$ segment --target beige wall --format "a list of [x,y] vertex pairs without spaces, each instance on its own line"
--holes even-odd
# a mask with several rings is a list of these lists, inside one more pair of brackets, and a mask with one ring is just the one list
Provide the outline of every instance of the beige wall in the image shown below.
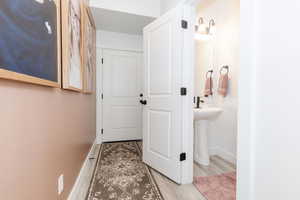
[[[213,39],[211,41],[201,42],[197,41],[196,46],[196,62],[195,85],[195,94],[198,96],[203,96],[205,77],[205,73],[210,69],[214,69],[214,96],[210,98],[203,99],[208,103],[214,104],[223,109],[222,113],[217,120],[212,122],[209,131],[209,141],[210,151],[214,153],[216,152],[224,158],[235,163],[237,148],[237,117],[238,95],[238,86],[240,63],[240,46],[240,12],[239,8],[240,4],[240,0],[203,0],[197,9],[197,17],[204,17],[206,24],[210,19],[214,19],[216,23],[216,32]],[[227,64],[230,68],[230,78],[228,96],[224,98],[217,94],[217,88],[220,68]]]
[[[66,199],[73,185],[91,145],[95,138],[96,126],[96,110],[95,95],[87,95],[63,90],[44,87],[4,80],[0,80],[0,200],[47,200]],[[65,189],[60,198],[57,193],[57,180],[60,174],[64,174],[65,182]]]

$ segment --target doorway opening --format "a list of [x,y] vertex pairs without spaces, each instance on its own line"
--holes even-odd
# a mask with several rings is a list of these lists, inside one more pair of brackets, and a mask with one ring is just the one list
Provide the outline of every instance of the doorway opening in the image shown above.
[[[100,56],[105,60],[101,70],[101,88],[104,93],[104,100],[101,108],[103,112],[101,128],[106,127],[101,137],[104,142],[143,139],[143,161],[151,167],[175,182],[179,184],[191,184],[196,179],[195,185],[201,192],[201,178],[214,177],[219,180],[217,176],[231,180],[235,177],[235,171],[237,138],[237,88],[239,65],[239,0],[203,0],[196,6],[196,14],[190,5],[181,4],[145,27],[140,48],[140,54],[129,49],[119,49],[112,45],[105,46],[105,39],[102,43]],[[110,33],[108,41],[119,44],[115,34]],[[134,63],[141,61],[141,55],[143,53],[142,70],[136,68]],[[103,30],[99,37],[104,39],[106,34]],[[131,133],[137,133],[133,138]],[[102,73],[105,68],[107,73]],[[107,104],[104,103],[107,97]],[[194,113],[198,113],[196,118]]]
[[194,185],[208,200],[223,199],[236,199],[236,170],[237,148],[238,101],[239,59],[239,22],[240,24],[239,0],[203,0],[195,6],[196,10],[194,19],[195,23],[194,44],[195,49],[194,58],[195,62],[194,77],[194,160]]
[[103,127],[102,140],[106,142],[134,140],[142,140],[142,107],[140,104],[140,94],[142,94],[142,53],[140,52],[106,49],[102,49],[103,65],[102,72],[103,76],[102,81],[103,87],[102,91],[103,95],[102,104],[103,110],[102,117]]

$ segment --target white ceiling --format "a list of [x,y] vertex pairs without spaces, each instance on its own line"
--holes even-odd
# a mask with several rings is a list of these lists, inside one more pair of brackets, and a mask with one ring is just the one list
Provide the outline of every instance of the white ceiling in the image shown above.
[[161,8],[160,10],[161,4],[161,0],[89,0],[90,7],[100,8],[104,9],[117,11],[134,14],[144,16],[152,17],[156,18],[160,16],[161,14]]
[[150,23],[155,20],[155,18],[137,15],[122,12],[110,10],[99,8],[91,7],[97,29],[102,30],[114,32],[124,33],[129,34],[142,35],[143,31],[143,28]]

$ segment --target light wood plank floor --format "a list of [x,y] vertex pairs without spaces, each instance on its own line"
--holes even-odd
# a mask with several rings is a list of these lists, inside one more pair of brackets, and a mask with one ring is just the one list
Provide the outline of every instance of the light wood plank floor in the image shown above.
[[[163,196],[164,196],[165,200],[206,200],[196,188],[193,184],[183,185],[178,185],[152,169],[151,171],[160,189]],[[197,176],[209,176],[214,175],[235,171],[235,166],[232,164],[228,162],[217,156],[212,156],[211,158],[211,162],[210,166],[207,167],[198,165],[199,164],[194,163],[194,175]]]
[[[156,171],[151,168],[151,171],[163,196],[165,200],[206,200],[196,188],[193,184],[183,185],[179,185],[170,180]],[[235,171],[236,169],[234,165],[228,162],[217,156],[212,156],[210,166],[201,166],[194,162],[194,176],[208,176],[220,174]],[[89,185],[92,177],[91,176],[94,170],[96,159],[90,161],[90,172],[85,179],[81,189],[80,194],[76,200],[84,200],[85,197],[88,191]],[[95,146],[95,152],[99,151],[100,145]],[[141,147],[143,143],[139,142],[139,146]],[[94,154],[97,156],[97,153]]]
[[[151,170],[151,171],[163,196],[165,200],[206,200],[193,184],[181,185],[179,185],[170,180],[156,171],[152,169]],[[235,171],[236,169],[234,165],[228,162],[217,156],[212,156],[211,158],[211,162],[209,166],[202,166],[196,163],[194,163],[194,175],[195,177],[202,176],[207,176],[216,175],[229,172]],[[142,142],[138,142],[139,146],[142,147]]]

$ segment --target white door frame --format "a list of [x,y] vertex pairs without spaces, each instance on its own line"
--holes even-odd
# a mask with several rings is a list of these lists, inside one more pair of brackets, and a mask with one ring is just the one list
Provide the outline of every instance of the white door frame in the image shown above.
[[101,130],[103,126],[102,119],[103,104],[101,96],[103,89],[103,80],[102,76],[103,72],[102,57],[102,48],[98,46],[97,47],[97,54],[96,62],[97,60],[96,73],[96,110],[97,108],[96,117],[96,138],[97,144],[102,144],[102,135]]
[[194,96],[194,50],[194,39],[193,41],[194,35],[194,6],[191,5],[191,2],[185,0],[180,3],[184,10],[183,13],[183,20],[188,21],[188,30],[184,31],[183,54],[182,80],[182,84],[187,88],[187,96],[183,98],[182,107],[183,120],[182,129],[182,152],[186,152],[187,156],[186,161],[182,162],[181,183],[184,184],[189,184],[193,182],[193,168],[194,160],[193,156],[194,152],[193,146],[194,147],[193,115],[193,102],[192,100]]
[[[96,124],[97,130],[96,128],[97,139],[96,137],[97,144],[102,144],[103,140],[103,137],[101,131],[103,128],[103,105],[102,96],[101,98],[103,91],[103,66],[102,62],[103,54],[103,50],[108,50],[125,51],[139,53],[143,54],[143,50],[135,50],[124,48],[112,48],[100,46],[97,46],[97,67],[96,71],[97,81],[97,85],[96,90],[97,88],[96,95],[96,110],[97,108],[96,117],[97,119]],[[143,70],[143,65],[142,68]]]
[[[139,95],[142,93],[142,80],[143,66],[142,62],[143,58],[143,54],[140,52],[133,52],[133,51],[109,49],[105,48],[107,49],[102,49],[103,57],[104,61],[103,66],[102,83],[104,98],[102,101],[103,107],[102,117],[102,121],[104,132],[102,135],[103,142],[123,141],[134,140],[142,140],[142,122],[138,122],[142,120],[142,106],[139,101],[140,99]],[[116,56],[116,59],[127,57],[134,57],[138,63],[136,63],[136,76],[130,78],[130,80],[135,79],[137,80],[135,87],[137,86],[134,96],[130,96],[134,94],[131,93],[127,96],[114,96],[112,92],[113,90],[112,86],[113,82],[109,77],[111,77],[113,72],[109,63],[112,64],[112,60],[109,61],[110,56]],[[134,120],[134,130],[131,126],[133,121],[129,122],[131,124],[129,128],[126,124],[125,128],[123,122],[127,121],[123,119],[123,115],[117,112],[112,115],[113,109],[112,107],[120,109],[127,109],[131,107],[134,106],[134,110],[138,108],[139,115],[134,117],[137,121]],[[119,121],[122,125],[115,127],[115,123],[110,120],[115,120],[121,115],[122,116],[118,121],[114,121],[118,124]],[[130,109],[130,113],[133,111],[136,115],[136,112]],[[128,115],[130,120],[132,114]],[[116,119],[113,119],[112,116],[116,117]],[[128,76],[132,76],[131,72]],[[124,92],[124,90],[121,91]]]
[[192,100],[194,96],[194,73],[195,69],[194,62],[195,64],[194,36],[194,30],[195,14],[196,6],[203,0],[183,0],[176,6],[181,6],[183,9],[183,20],[186,20],[188,23],[188,29],[184,33],[183,51],[182,68],[182,85],[187,88],[187,96],[182,98],[182,113],[183,117],[182,132],[182,152],[185,152],[187,156],[186,161],[182,162],[181,171],[181,184],[189,184],[193,182],[193,170],[194,160],[193,156],[194,152],[193,146],[194,142],[193,112],[193,102]]

